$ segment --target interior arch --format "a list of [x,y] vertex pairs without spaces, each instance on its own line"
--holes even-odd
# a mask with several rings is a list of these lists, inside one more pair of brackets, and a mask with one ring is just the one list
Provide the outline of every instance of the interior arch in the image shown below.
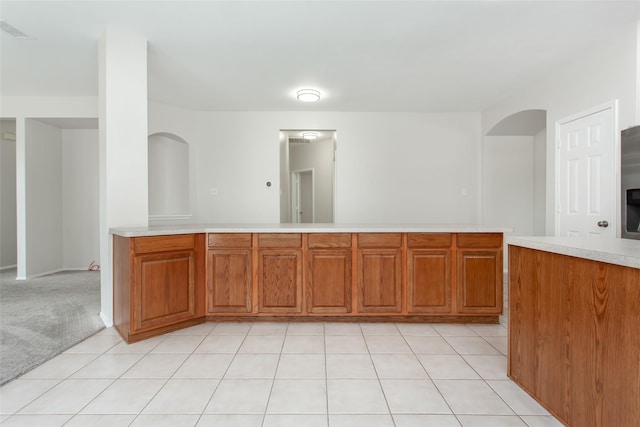
[[191,215],[190,200],[189,147],[189,142],[177,135],[166,132],[159,132],[148,136],[148,161],[149,213],[150,219],[165,219],[185,217]]

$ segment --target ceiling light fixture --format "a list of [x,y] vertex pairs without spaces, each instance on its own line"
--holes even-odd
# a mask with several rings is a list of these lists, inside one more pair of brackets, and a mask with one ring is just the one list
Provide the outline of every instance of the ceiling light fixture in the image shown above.
[[318,138],[319,134],[316,132],[302,132],[302,138],[306,139],[307,140],[314,140]]
[[298,91],[297,92],[297,99],[303,102],[315,102],[319,100],[320,98],[320,92],[316,90],[312,89],[302,89]]
[[5,21],[0,21],[0,29],[4,31],[13,37],[17,39],[32,39],[32,37],[21,31],[15,27],[9,24]]

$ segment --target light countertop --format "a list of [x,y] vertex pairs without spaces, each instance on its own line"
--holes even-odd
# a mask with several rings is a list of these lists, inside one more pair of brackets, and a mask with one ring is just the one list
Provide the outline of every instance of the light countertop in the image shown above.
[[511,229],[502,227],[491,227],[474,224],[291,224],[196,224],[162,225],[143,227],[134,227],[112,228],[109,233],[125,237],[137,237],[196,233],[377,233],[393,232],[408,233],[503,233],[511,231]]
[[533,237],[517,236],[512,236],[507,239],[507,244],[570,256],[640,269],[640,240],[613,238],[560,237],[553,237],[537,236]]

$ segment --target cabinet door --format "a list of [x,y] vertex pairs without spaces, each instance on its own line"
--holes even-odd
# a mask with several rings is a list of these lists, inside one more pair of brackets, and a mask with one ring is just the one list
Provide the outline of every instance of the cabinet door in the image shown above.
[[312,249],[308,251],[307,278],[307,308],[310,313],[351,313],[351,249],[341,249],[321,250]]
[[283,313],[300,313],[302,309],[302,271],[301,250],[295,249],[260,249],[259,254],[258,283],[258,308],[260,312]]
[[401,268],[402,262],[402,249],[359,249],[358,300],[358,311],[364,313],[395,312],[401,312],[402,294],[401,286],[402,278]]
[[503,305],[502,296],[502,250],[459,249],[457,259],[457,279],[458,301],[458,312],[463,313],[486,314],[501,314]]
[[134,260],[134,290],[132,316],[133,314],[132,331],[137,331],[164,326],[195,317],[196,311],[196,259],[195,250],[188,250],[135,255]]
[[407,312],[412,313],[433,313],[446,314],[451,313],[452,308],[451,258],[451,249],[409,249],[407,255]]
[[222,249],[220,250],[209,250],[207,263],[208,267],[207,288],[207,313],[246,313],[251,312],[251,285],[252,281],[251,258],[251,249]]

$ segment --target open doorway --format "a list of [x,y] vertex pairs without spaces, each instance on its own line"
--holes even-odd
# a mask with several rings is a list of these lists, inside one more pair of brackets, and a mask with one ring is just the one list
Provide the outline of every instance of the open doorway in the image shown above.
[[333,223],[335,207],[335,166],[336,130],[282,130],[280,134],[280,159],[281,167],[280,174],[281,186],[280,193],[281,223]]

